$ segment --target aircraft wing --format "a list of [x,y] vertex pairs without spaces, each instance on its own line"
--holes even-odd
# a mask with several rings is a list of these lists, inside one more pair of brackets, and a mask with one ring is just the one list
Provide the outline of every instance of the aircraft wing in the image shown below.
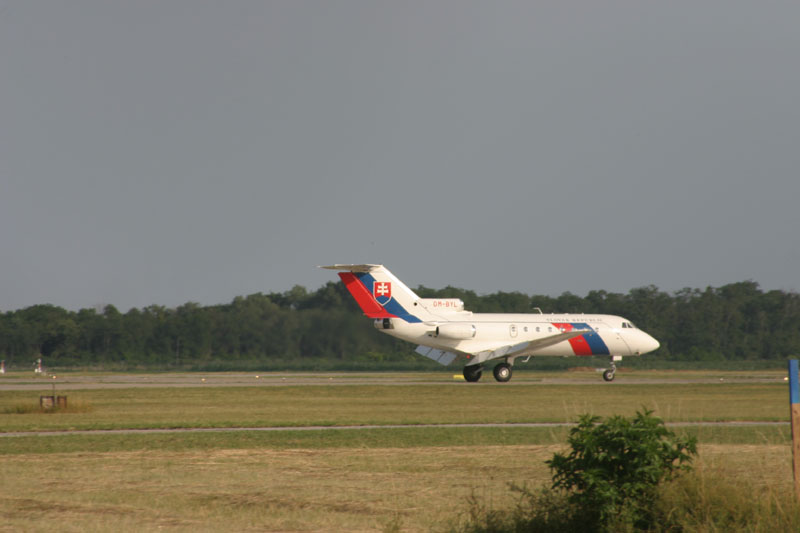
[[469,359],[473,359],[472,364],[477,364],[511,355],[518,357],[533,354],[536,350],[574,338],[592,331],[591,329],[573,329],[575,330],[560,333],[544,338],[532,341],[525,341],[511,345],[505,345],[489,350],[473,353],[466,352],[459,350],[447,351],[421,345],[414,351],[419,354],[429,358],[443,365],[448,365],[460,356]]
[[574,330],[559,333],[548,337],[531,341],[526,341],[512,345],[504,345],[494,349],[482,351],[473,354],[477,363],[481,363],[510,355],[517,357],[531,355],[537,350],[589,333],[594,330],[588,329],[572,329]]
[[446,366],[459,356],[455,353],[437,349],[422,345],[421,345],[416,348],[416,352],[441,364]]

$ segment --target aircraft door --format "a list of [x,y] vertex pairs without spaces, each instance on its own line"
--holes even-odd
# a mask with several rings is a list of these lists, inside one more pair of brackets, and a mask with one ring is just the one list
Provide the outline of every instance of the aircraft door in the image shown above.
[[629,346],[622,335],[622,331],[620,328],[611,326],[604,324],[601,328],[599,332],[607,345],[611,355],[631,355],[632,353]]

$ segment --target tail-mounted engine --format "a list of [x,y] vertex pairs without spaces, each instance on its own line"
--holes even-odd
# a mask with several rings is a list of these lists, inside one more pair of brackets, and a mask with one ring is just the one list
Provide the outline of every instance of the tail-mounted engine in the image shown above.
[[435,329],[433,336],[439,338],[455,340],[467,340],[475,337],[476,333],[476,328],[473,324],[459,323],[447,323],[439,326]]

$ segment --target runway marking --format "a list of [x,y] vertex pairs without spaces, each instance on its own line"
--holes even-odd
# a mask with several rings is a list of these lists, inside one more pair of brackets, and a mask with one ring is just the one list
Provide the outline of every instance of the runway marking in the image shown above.
[[[154,434],[189,433],[248,432],[326,431],[333,430],[413,429],[452,428],[551,428],[575,426],[575,422],[541,422],[537,423],[481,423],[396,425],[392,424],[382,425],[307,426],[245,427],[193,428],[166,428],[75,430],[48,431],[12,432],[0,432],[0,437],[14,437],[35,436],[40,437],[74,435]],[[690,427],[713,426],[736,427],[761,426],[789,426],[789,421],[717,421],[701,422],[668,422],[664,424],[669,427]]]

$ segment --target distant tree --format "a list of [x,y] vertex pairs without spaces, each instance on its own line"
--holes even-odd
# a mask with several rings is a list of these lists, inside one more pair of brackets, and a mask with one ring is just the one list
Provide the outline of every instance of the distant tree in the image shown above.
[[173,316],[175,341],[178,352],[177,357],[184,357],[193,361],[210,358],[212,342],[211,336],[212,330],[208,312],[198,304],[190,302],[177,308]]
[[[33,360],[42,355],[60,364],[119,362],[156,365],[188,364],[203,360],[322,358],[345,361],[368,353],[370,360],[407,359],[413,352],[406,343],[376,332],[342,283],[330,281],[313,292],[298,285],[286,292],[237,296],[228,304],[205,306],[190,302],[174,309],[153,305],[122,314],[111,304],[99,313],[92,308],[73,312],[45,304],[0,314],[0,356],[16,361]],[[800,352],[800,295],[782,291],[763,292],[755,281],[743,281],[716,288],[694,289],[688,288],[669,294],[651,285],[632,289],[626,294],[591,290],[584,298],[568,292],[556,297],[502,291],[485,295],[450,286],[438,290],[420,286],[415,290],[423,298],[460,298],[472,312],[536,313],[535,307],[545,312],[580,312],[619,315],[628,318],[660,340],[659,357],[678,360],[765,359],[778,360]]]
[[498,292],[483,297],[481,306],[484,312],[494,312],[527,313],[532,312],[531,304],[529,296],[519,292]]
[[44,356],[56,361],[74,358],[80,333],[71,313],[62,308],[47,304],[32,306],[22,310],[17,313],[18,320],[15,325],[18,329],[19,341],[24,347],[23,351],[29,356],[33,358]]
[[554,303],[556,307],[554,311],[558,313],[580,313],[583,308],[583,298],[582,298],[568,291],[561,294]]

